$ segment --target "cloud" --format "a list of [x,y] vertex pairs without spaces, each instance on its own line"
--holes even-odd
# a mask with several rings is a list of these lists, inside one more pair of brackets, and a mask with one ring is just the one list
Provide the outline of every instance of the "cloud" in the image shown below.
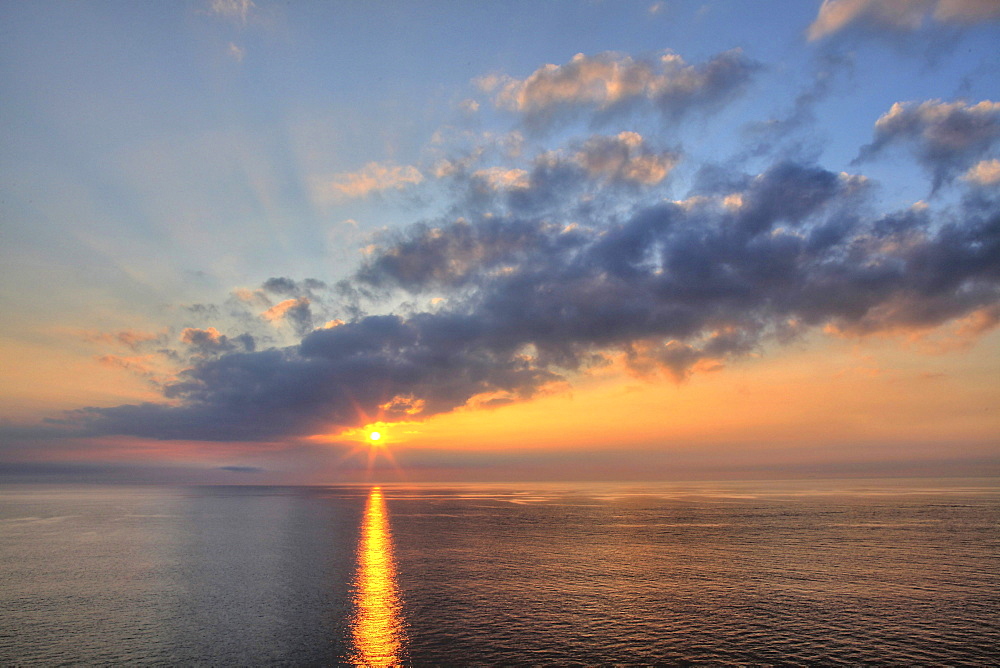
[[479,102],[473,99],[464,99],[459,105],[459,109],[466,114],[471,116],[475,114],[479,111],[480,107]]
[[602,177],[615,182],[654,185],[664,180],[680,159],[678,154],[670,152],[655,153],[647,147],[642,136],[637,133],[626,131],[612,137],[604,136],[593,136],[583,144],[580,151],[574,156],[591,177]]
[[269,307],[272,303],[263,290],[252,290],[245,288],[237,288],[232,293],[232,298],[235,302],[250,306]]
[[821,39],[855,26],[873,26],[901,32],[911,32],[919,29],[929,22],[959,24],[967,24],[1000,19],[1000,4],[993,0],[824,0],[814,21],[808,28],[808,38],[812,41]]
[[695,109],[706,111],[718,107],[743,89],[760,65],[746,58],[739,49],[719,54],[701,65],[689,65],[677,54],[665,53],[653,59],[635,59],[622,53],[606,52],[591,56],[579,53],[564,65],[546,65],[522,80],[506,76],[483,77],[477,80],[481,89],[494,94],[494,102],[497,107],[520,114],[528,126],[536,130],[548,129],[558,120],[571,120],[585,114],[598,123],[638,110],[651,110],[670,120],[675,120]]
[[875,134],[873,142],[861,148],[856,163],[873,157],[892,145],[909,145],[916,154],[918,161],[932,173],[934,190],[963,172],[1000,143],[1000,103],[986,100],[973,104],[964,101],[946,102],[939,100],[920,102],[897,102],[875,123]]
[[656,185],[665,179],[680,159],[679,153],[671,151],[658,152],[651,149],[642,136],[635,132],[625,131],[613,136],[595,135],[582,142],[571,144],[568,152],[551,151],[543,153],[534,160],[532,171],[495,167],[476,171],[471,176],[482,181],[494,190],[534,188],[546,180],[546,176],[561,170],[565,176],[580,180],[589,179],[617,184],[646,185]]
[[316,178],[313,182],[313,193],[319,202],[328,203],[348,199],[365,197],[373,193],[388,190],[402,190],[409,186],[418,184],[423,181],[423,174],[415,167],[384,164],[371,161],[360,172],[340,173],[324,179]]
[[[701,183],[697,194],[682,202],[662,201],[635,207],[630,215],[576,224],[550,216],[524,215],[513,209],[413,226],[374,250],[350,283],[353,289],[449,298],[431,311],[410,310],[409,315],[361,315],[332,327],[308,331],[297,345],[257,351],[236,351],[198,360],[164,388],[165,402],[83,409],[67,416],[70,423],[87,435],[124,434],[163,439],[266,441],[333,432],[371,422],[421,419],[464,406],[482,407],[526,399],[572,382],[576,375],[618,363],[637,375],[665,374],[679,380],[811,330],[826,330],[841,336],[898,335],[948,327],[969,340],[996,326],[1000,306],[1000,201],[981,189],[954,208],[936,212],[926,205],[883,215],[869,215],[868,183],[860,177],[832,172],[814,165],[784,161],[756,175],[722,174]],[[274,278],[272,289],[292,289],[286,281]]]
[[507,210],[538,215],[545,210],[564,217],[574,205],[590,210],[601,207],[601,202],[612,205],[620,196],[633,197],[642,190],[649,190],[665,181],[682,158],[678,150],[661,150],[650,145],[639,133],[624,130],[616,135],[596,135],[569,142],[563,149],[543,151],[534,157],[525,169],[520,167],[496,166],[476,168],[476,159],[449,161],[446,169],[439,170],[438,177],[450,182],[462,208],[467,211]]
[[320,280],[312,278],[307,278],[299,282],[287,277],[273,277],[266,280],[260,288],[264,291],[273,294],[287,296],[307,296],[315,300],[317,292],[326,290],[328,287],[326,283]]
[[[249,353],[236,353],[204,361],[185,372],[180,380],[167,388],[165,396],[180,403],[174,405],[152,403],[80,410],[71,416],[90,433],[121,433],[154,438],[232,441],[265,441],[321,433],[364,423],[376,415],[388,421],[412,418],[414,405],[422,406],[426,415],[450,410],[481,394],[501,390],[523,400],[557,376],[522,359],[493,354],[477,345],[480,331],[468,318],[449,320],[420,315],[407,321],[397,316],[372,316],[334,328],[313,331],[297,347]],[[399,396],[416,397],[412,402],[393,402]]]
[[309,297],[298,297],[284,300],[263,312],[260,316],[269,322],[276,323],[284,321],[289,321],[300,336],[311,329],[313,320]]
[[1000,19],[1000,4],[993,0],[938,0],[934,12],[934,18],[941,21],[949,21],[970,23],[980,21]]
[[864,179],[785,162],[753,178],[740,193],[721,192],[686,203],[664,203],[643,209],[627,223],[606,228],[567,228],[542,221],[486,218],[476,223],[461,221],[435,228],[413,228],[409,237],[375,255],[359,273],[358,280],[420,293],[477,287],[465,304],[496,340],[509,340],[511,349],[530,344],[545,358],[575,367],[588,353],[607,347],[635,352],[637,342],[679,373],[699,359],[742,353],[793,321],[809,326],[831,323],[860,332],[913,327],[934,327],[996,301],[997,224],[971,205],[966,226],[933,218],[924,208],[866,221],[856,219],[866,188]]
[[135,330],[125,330],[113,333],[103,332],[83,332],[84,339],[91,342],[109,344],[125,348],[134,352],[147,348],[153,345],[162,345],[167,338],[163,332],[158,333]]
[[417,224],[408,229],[404,236],[387,248],[380,250],[369,259],[356,275],[361,283],[378,287],[394,286],[413,292],[421,292],[430,288],[461,288],[486,273],[492,272],[532,251],[544,253],[544,248],[554,241],[548,225],[532,222],[491,217],[474,224],[462,219],[440,227]]
[[478,170],[472,173],[472,178],[480,181],[492,190],[505,190],[515,188],[521,189],[529,187],[529,173],[525,170],[518,168],[492,167]]
[[162,385],[169,376],[164,373],[163,366],[155,355],[144,355],[124,356],[108,354],[98,357],[97,362],[105,366],[116,367],[122,369],[141,377],[156,385]]
[[984,186],[992,185],[1000,183],[1000,160],[994,159],[981,161],[968,170],[962,178],[977,185]]
[[242,334],[232,338],[220,333],[214,326],[203,329],[189,327],[182,330],[179,340],[186,345],[195,355],[202,356],[216,355],[240,350],[245,351],[253,351],[256,346],[254,339],[248,334]]
[[210,14],[232,21],[240,26],[245,26],[252,11],[256,5],[252,0],[211,0],[209,7]]
[[[744,137],[749,141],[749,146],[744,149],[743,156],[758,157],[772,153],[776,148],[784,146],[788,155],[803,154],[803,142],[813,142],[817,145],[814,108],[830,94],[840,74],[853,71],[854,65],[854,56],[832,51],[818,54],[812,84],[796,96],[794,106],[781,117],[748,123],[743,130]],[[807,129],[808,134],[799,132]]]

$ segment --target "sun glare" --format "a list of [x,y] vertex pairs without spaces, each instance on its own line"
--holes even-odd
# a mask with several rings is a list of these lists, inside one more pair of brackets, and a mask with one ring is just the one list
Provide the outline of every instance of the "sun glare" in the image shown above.
[[369,434],[369,438],[373,443],[379,441],[382,437],[381,433],[378,431],[371,431]]

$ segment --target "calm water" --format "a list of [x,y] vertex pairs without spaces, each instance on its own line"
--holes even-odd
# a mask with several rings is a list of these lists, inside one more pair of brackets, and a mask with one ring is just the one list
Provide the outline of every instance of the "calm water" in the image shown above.
[[458,665],[565,664],[997,665],[1000,661],[1000,489],[996,480],[963,480],[649,485],[264,488],[9,487],[0,492],[0,664],[387,665],[397,663]]

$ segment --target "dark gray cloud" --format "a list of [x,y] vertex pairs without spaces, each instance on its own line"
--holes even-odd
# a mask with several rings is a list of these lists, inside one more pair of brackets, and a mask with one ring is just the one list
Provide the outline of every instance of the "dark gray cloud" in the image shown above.
[[892,145],[908,145],[915,153],[918,160],[933,176],[935,190],[973,166],[975,162],[1000,145],[1000,103],[989,101],[970,103],[964,101],[944,102],[937,99],[918,103],[897,103],[876,122],[874,141],[862,148],[855,163],[870,159]]
[[262,287],[263,290],[274,294],[288,296],[296,296],[300,291],[298,284],[293,279],[286,277],[273,277],[266,280]]
[[423,223],[413,226],[391,241],[390,245],[369,259],[357,274],[360,284],[381,288],[396,287],[415,293],[431,288],[458,288],[483,277],[483,273],[502,269],[503,264],[550,250],[551,256],[557,256],[560,248],[579,244],[578,233],[568,229],[565,234],[553,234],[552,225],[535,220],[485,215],[473,223],[461,218],[440,228]]
[[273,277],[268,279],[262,284],[261,289],[269,293],[281,296],[292,297],[306,296],[313,297],[318,293],[325,291],[328,287],[325,282],[312,278],[307,278],[301,281],[296,281],[287,277]]
[[185,344],[193,355],[202,357],[223,354],[238,351],[252,352],[256,347],[256,343],[253,337],[246,333],[232,337],[222,334],[214,326],[204,329],[188,327],[181,331],[180,341]]
[[377,415],[390,421],[410,417],[415,406],[422,406],[422,416],[447,411],[465,403],[472,395],[497,392],[514,399],[528,398],[542,385],[558,378],[555,374],[505,350],[494,351],[481,343],[484,333],[471,314],[440,316],[422,314],[406,320],[396,316],[371,316],[337,327],[311,332],[299,346],[251,353],[236,353],[204,361],[185,371],[177,382],[166,388],[165,397],[179,401],[179,407],[153,403],[81,410],[74,414],[89,434],[120,433],[154,438],[232,441],[275,440],[290,436],[313,434],[364,423]]
[[445,298],[434,310],[406,315],[365,315],[308,332],[297,345],[258,351],[235,351],[199,360],[164,389],[170,402],[83,409],[68,419],[86,434],[129,434],[160,439],[271,440],[329,432],[375,420],[419,419],[474,402],[487,405],[526,399],[595,365],[622,363],[638,374],[665,373],[681,380],[699,365],[715,365],[820,326],[851,335],[933,328],[958,318],[1000,313],[1000,201],[984,189],[974,190],[949,214],[918,207],[884,215],[870,215],[866,180],[803,164],[782,161],[759,175],[727,174],[720,168],[700,179],[697,194],[681,202],[664,201],[638,206],[626,217],[579,224],[511,207],[462,219],[415,225],[385,241],[340,291]]

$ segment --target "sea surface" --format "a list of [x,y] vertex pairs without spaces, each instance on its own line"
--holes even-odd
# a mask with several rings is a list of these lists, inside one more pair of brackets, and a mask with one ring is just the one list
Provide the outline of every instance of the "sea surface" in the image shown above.
[[1000,480],[869,480],[735,483],[272,487],[7,486],[0,491],[0,665],[612,665],[999,665],[1000,654]]

